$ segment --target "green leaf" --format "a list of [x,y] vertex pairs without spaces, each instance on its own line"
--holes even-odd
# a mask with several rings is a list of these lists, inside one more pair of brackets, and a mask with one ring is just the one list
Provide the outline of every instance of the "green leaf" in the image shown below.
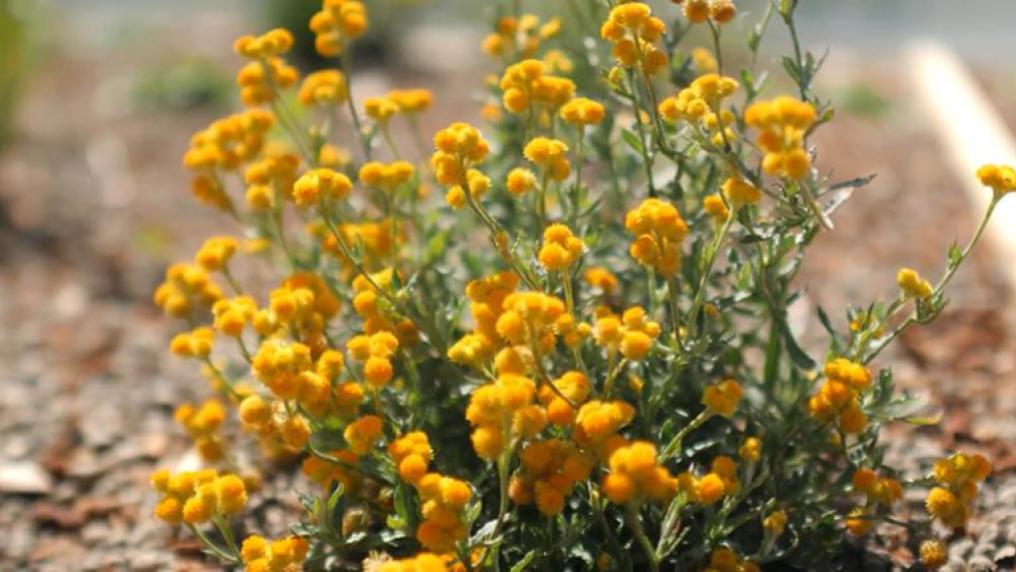
[[955,242],[949,246],[947,254],[947,263],[950,268],[956,268],[962,261],[963,255],[961,247]]
[[632,131],[628,129],[622,129],[622,138],[627,145],[640,155],[643,154],[644,150],[643,146],[638,136]]
[[796,62],[788,56],[784,56],[782,59],[783,67],[794,82],[799,84],[802,83],[802,70],[800,70]]
[[521,572],[525,570],[535,559],[538,554],[538,549],[533,549],[528,552],[525,556],[510,569],[511,572]]
[[812,369],[816,366],[816,362],[800,347],[789,328],[785,322],[781,322],[780,327],[786,343],[788,353],[795,365],[803,369]]
[[766,388],[771,391],[775,386],[780,367],[781,338],[774,323],[774,327],[770,329],[769,337],[764,365],[763,381]]

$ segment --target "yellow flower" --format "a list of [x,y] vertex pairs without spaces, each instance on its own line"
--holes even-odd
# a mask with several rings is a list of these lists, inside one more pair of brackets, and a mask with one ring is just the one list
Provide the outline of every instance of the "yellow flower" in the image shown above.
[[763,526],[768,533],[774,537],[779,537],[784,532],[787,520],[787,515],[785,511],[781,510],[776,510],[763,519]]
[[320,70],[307,75],[300,88],[297,99],[305,106],[319,105],[338,105],[346,102],[348,98],[348,85],[344,74],[337,70]]
[[384,124],[388,122],[390,118],[399,112],[399,106],[393,101],[387,97],[369,97],[364,100],[364,109],[367,116],[373,119],[380,124]]
[[572,231],[565,224],[554,224],[547,227],[544,232],[544,241],[538,255],[540,263],[549,271],[563,271],[574,265],[585,250],[585,244],[581,239],[573,235]]
[[919,548],[919,555],[921,563],[927,570],[937,570],[946,564],[948,560],[948,553],[946,548],[940,540],[930,539],[924,541]]
[[420,113],[429,109],[433,101],[433,94],[428,90],[422,89],[391,90],[386,97],[395,104],[401,114],[413,114]]
[[315,204],[327,200],[339,200],[345,198],[352,190],[352,183],[347,176],[327,168],[319,168],[308,172],[301,176],[295,183],[293,189],[293,198],[297,205],[303,206]]
[[601,266],[587,268],[583,275],[584,280],[592,287],[600,289],[605,295],[609,295],[615,292],[618,286],[618,280],[616,276],[606,268]]
[[214,332],[211,328],[205,327],[198,327],[191,331],[178,334],[173,338],[170,344],[170,352],[179,357],[205,359],[210,356],[214,343]]
[[261,536],[253,535],[246,538],[242,543],[241,554],[247,572],[255,572],[273,570],[301,570],[309,549],[309,543],[305,539],[293,536],[287,537],[269,542]]
[[273,101],[278,96],[278,89],[284,89],[295,85],[299,78],[299,73],[296,68],[287,64],[282,58],[272,57],[266,60],[249,62],[241,68],[236,77],[236,83],[241,88],[240,93],[241,100],[245,105],[252,107]]
[[599,35],[613,44],[613,53],[619,64],[627,68],[639,67],[646,75],[652,76],[668,64],[666,54],[656,46],[665,29],[665,25],[662,20],[652,16],[650,7],[640,2],[632,2],[618,5],[612,9],[606,22],[601,27]]
[[378,162],[369,162],[363,165],[359,172],[359,179],[363,184],[380,189],[390,194],[398,187],[410,181],[415,174],[415,167],[407,161],[397,161],[390,164],[385,164]]
[[209,238],[202,246],[195,256],[195,263],[210,272],[220,270],[225,266],[236,251],[239,243],[236,238],[227,236]]
[[874,522],[869,514],[861,507],[856,507],[849,513],[844,522],[846,528],[853,536],[863,536],[870,530]]
[[919,300],[925,300],[931,297],[933,293],[933,287],[927,280],[923,280],[915,270],[908,268],[902,268],[897,275],[897,282],[904,295],[909,298],[915,298]]
[[744,119],[746,124],[760,131],[757,143],[765,153],[762,164],[763,169],[767,174],[793,179],[801,179],[811,170],[811,158],[804,147],[804,139],[807,132],[816,120],[816,110],[810,103],[797,100],[791,97],[782,96],[770,101],[760,101],[753,104],[745,111]]
[[405,572],[409,571],[432,572],[447,572],[454,569],[449,568],[444,557],[428,552],[424,552],[409,558],[388,561],[381,563],[375,568],[363,568],[372,572]]
[[539,167],[547,177],[557,181],[561,181],[567,178],[570,172],[570,165],[567,158],[568,147],[563,141],[541,137],[537,137],[528,142],[524,148],[523,153],[526,158]]
[[723,183],[721,187],[723,194],[730,203],[736,208],[742,205],[755,204],[761,199],[761,191],[753,185],[738,177],[729,177]]
[[183,404],[178,406],[174,414],[174,419],[185,428],[193,441],[200,456],[207,461],[216,461],[224,457],[224,445],[218,433],[225,420],[226,412],[219,400],[211,399],[206,401],[199,407],[189,404]]
[[600,123],[603,119],[605,111],[603,105],[595,101],[582,97],[573,99],[564,105],[560,111],[560,115],[563,120],[574,125],[581,127]]
[[654,270],[661,275],[668,278],[674,276],[679,269],[681,260],[681,244],[688,231],[687,225],[674,205],[659,199],[652,198],[645,200],[635,209],[627,213],[625,220],[625,228],[637,237],[629,249],[630,255],[641,264]]
[[644,498],[662,503],[675,495],[678,488],[678,480],[672,476],[666,468],[658,463],[656,447],[648,441],[637,441],[617,448],[609,457],[610,473],[601,481],[601,488],[605,496],[614,504],[623,504]]
[[508,191],[515,196],[522,196],[535,188],[537,182],[536,177],[530,170],[522,168],[514,168],[509,173],[506,180],[506,186]]
[[424,519],[417,529],[416,538],[426,549],[444,553],[451,551],[459,540],[465,538],[468,532],[463,521],[463,511],[472,496],[472,491],[466,482],[436,473],[428,473],[415,484],[422,503],[422,514]]
[[276,28],[260,36],[245,35],[237,39],[234,44],[234,50],[237,54],[250,59],[259,60],[285,55],[292,48],[294,41],[292,33],[283,28]]
[[691,58],[697,71],[701,74],[714,73],[718,72],[718,63],[715,57],[710,50],[700,47],[691,49]]
[[482,163],[486,158],[490,150],[489,144],[484,140],[480,132],[474,127],[466,123],[458,122],[451,125],[437,133],[434,138],[434,142],[436,150],[431,159],[431,164],[434,169],[438,182],[444,185],[464,187],[468,186],[467,174],[471,167]]
[[358,455],[365,455],[370,449],[383,435],[383,424],[382,419],[374,415],[366,415],[350,423],[345,429],[343,435],[351,450]]
[[499,87],[502,91],[502,103],[507,110],[516,114],[532,111],[554,113],[574,97],[575,85],[571,80],[546,74],[546,65],[540,60],[528,59],[507,67],[499,82]]
[[322,9],[314,15],[310,21],[310,28],[315,34],[315,48],[320,55],[327,57],[333,57],[341,55],[347,42],[360,37],[366,32],[368,24],[367,11],[365,5],[357,0],[324,0]]
[[718,223],[722,223],[729,219],[730,212],[722,197],[718,194],[712,194],[703,198],[703,210]]
[[986,164],[979,168],[976,175],[980,182],[984,185],[992,188],[996,196],[1000,197],[1008,193],[1016,191],[1016,168],[1006,165]]
[[198,266],[180,263],[171,266],[167,269],[165,281],[157,288],[154,294],[154,303],[161,307],[167,315],[175,317],[184,317],[196,310],[209,308],[223,296],[222,290],[212,281],[206,270]]
[[531,437],[544,428],[547,422],[546,413],[543,408],[535,404],[536,389],[533,381],[525,376],[511,374],[501,374],[495,381],[479,387],[473,393],[466,411],[466,418],[473,427],[472,442],[477,455],[488,460],[496,459],[511,442],[522,437]]
[[517,504],[524,505],[535,503],[539,511],[546,516],[555,516],[564,510],[565,500],[576,484],[587,479],[592,471],[594,460],[567,441],[556,439],[532,442],[522,449],[520,456],[521,470],[512,478],[509,490],[510,499]]
[[275,117],[271,112],[259,109],[253,109],[214,121],[207,128],[192,135],[189,148],[183,158],[183,163],[186,168],[201,175],[209,175],[217,170],[232,171],[256,157],[263,147],[267,131],[274,125]]
[[692,23],[701,23],[706,21],[710,16],[710,0],[684,0],[683,5],[683,11],[686,18]]
[[747,462],[757,462],[761,455],[761,449],[762,445],[761,440],[755,437],[747,437],[742,443],[738,450],[738,455]]
[[708,387],[703,393],[702,404],[706,406],[707,410],[714,414],[729,417],[735,412],[743,393],[741,386],[736,380],[731,379],[727,379],[716,385]]

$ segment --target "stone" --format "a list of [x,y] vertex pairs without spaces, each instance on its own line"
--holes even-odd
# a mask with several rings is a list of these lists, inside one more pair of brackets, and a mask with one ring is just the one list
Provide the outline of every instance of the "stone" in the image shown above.
[[28,461],[0,464],[0,492],[11,494],[42,495],[48,494],[53,489],[53,482],[51,477],[38,463]]

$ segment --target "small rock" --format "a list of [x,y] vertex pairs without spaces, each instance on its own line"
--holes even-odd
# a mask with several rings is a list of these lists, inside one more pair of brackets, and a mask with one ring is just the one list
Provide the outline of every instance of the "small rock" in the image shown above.
[[37,463],[28,461],[24,462],[13,462],[0,465],[0,492],[15,494],[24,494],[43,495],[47,494],[52,490],[53,484],[50,475]]
[[992,557],[994,562],[999,563],[1004,560],[1016,559],[1016,545],[1006,545],[997,550]]
[[952,544],[949,549],[950,558],[956,558],[963,561],[974,548],[974,541],[968,538],[964,538]]
[[47,502],[39,502],[34,505],[32,512],[32,518],[41,525],[52,526],[62,529],[75,529],[81,527],[85,521],[84,515],[79,511],[53,503]]
[[975,556],[968,561],[968,569],[971,572],[991,572],[997,569],[992,560],[984,556]]

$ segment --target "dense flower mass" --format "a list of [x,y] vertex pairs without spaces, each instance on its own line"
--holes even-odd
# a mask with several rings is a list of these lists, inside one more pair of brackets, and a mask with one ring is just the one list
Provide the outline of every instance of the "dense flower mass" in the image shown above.
[[[490,1],[492,30],[482,42],[492,67],[476,110],[451,110],[488,121],[483,127],[455,120],[428,139],[422,129],[446,92],[402,87],[364,97],[351,61],[368,27],[368,4],[357,0],[323,0],[307,26],[326,67],[303,77],[287,60],[300,38],[282,29],[238,39],[240,99],[249,110],[214,121],[191,138],[183,158],[196,200],[228,216],[235,228],[207,239],[192,257],[168,267],[153,302],[182,325],[169,342],[169,352],[199,366],[214,396],[176,408],[177,430],[191,439],[202,469],[152,474],[157,519],[185,527],[226,567],[252,572],[360,568],[373,572],[553,569],[755,571],[761,568],[842,569],[851,537],[878,533],[880,521],[894,523],[926,570],[944,566],[949,551],[935,531],[966,527],[992,466],[982,455],[954,452],[928,466],[926,476],[888,467],[880,430],[895,422],[927,423],[917,398],[897,392],[880,352],[906,330],[941,316],[949,283],[978,241],[995,207],[1016,189],[1016,171],[1005,165],[986,164],[975,177],[991,191],[990,209],[967,247],[951,249],[944,275],[934,281],[907,267],[882,280],[888,300],[862,300],[846,311],[844,325],[820,313],[829,335],[826,349],[814,335],[799,341],[789,316],[802,291],[797,271],[814,237],[831,228],[832,192],[864,182],[831,180],[810,137],[836,115],[813,87],[820,59],[800,49],[769,71],[736,66],[766,60],[758,45],[780,19],[796,40],[796,2],[775,2],[754,29],[745,58],[723,58],[737,8],[732,0],[674,0],[669,8],[641,1],[579,2],[556,18],[524,13],[526,2]],[[242,518],[247,504],[303,510],[297,524],[283,528],[272,518]],[[260,487],[259,466],[269,474],[298,473],[292,485]],[[796,97],[769,92],[784,71]]]

